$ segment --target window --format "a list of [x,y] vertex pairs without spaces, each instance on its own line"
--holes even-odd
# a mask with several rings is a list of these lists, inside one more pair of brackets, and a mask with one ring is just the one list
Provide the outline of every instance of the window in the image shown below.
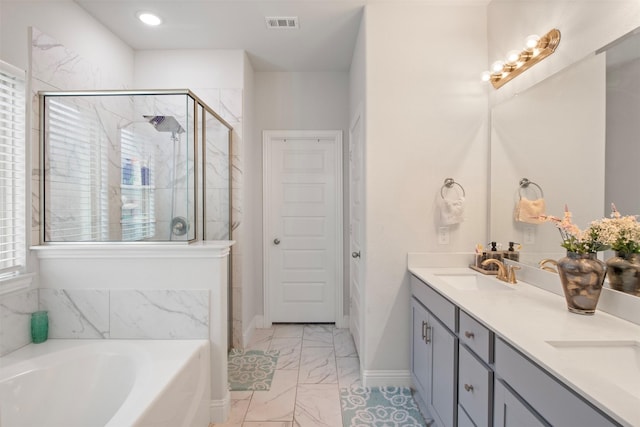
[[17,274],[24,269],[26,254],[26,234],[25,225],[26,221],[25,198],[25,162],[26,105],[25,72],[8,64],[0,61],[0,280]]
[[45,234],[45,241],[105,241],[109,238],[108,171],[107,137],[101,124],[97,108],[98,102],[94,99],[82,100],[75,97],[45,97],[45,132],[46,140],[44,157],[45,161]]
[[150,141],[141,134],[136,134],[133,130],[121,129],[120,133],[121,149],[121,196],[122,200],[121,217],[122,241],[136,241],[153,238],[155,234],[155,194],[154,159]]

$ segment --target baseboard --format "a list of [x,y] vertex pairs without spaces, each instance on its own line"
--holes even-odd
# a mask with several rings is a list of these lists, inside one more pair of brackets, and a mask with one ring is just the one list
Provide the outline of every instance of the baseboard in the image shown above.
[[364,370],[361,375],[362,379],[362,383],[364,387],[382,387],[386,386],[405,387],[412,387],[411,373],[407,370]]
[[336,327],[339,328],[349,329],[350,321],[349,315],[344,315],[341,320],[340,320],[336,323]]
[[218,400],[211,400],[209,408],[210,410],[210,423],[224,423],[228,419],[230,412],[230,408],[231,404],[230,399],[230,394],[231,393],[227,392],[225,398]]

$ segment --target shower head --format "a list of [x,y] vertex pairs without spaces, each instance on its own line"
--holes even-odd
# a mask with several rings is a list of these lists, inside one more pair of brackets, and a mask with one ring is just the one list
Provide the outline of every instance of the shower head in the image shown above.
[[185,132],[184,128],[183,128],[173,116],[155,115],[157,116],[146,115],[142,116],[152,125],[153,125],[156,130],[160,132],[171,132],[174,134],[180,134]]

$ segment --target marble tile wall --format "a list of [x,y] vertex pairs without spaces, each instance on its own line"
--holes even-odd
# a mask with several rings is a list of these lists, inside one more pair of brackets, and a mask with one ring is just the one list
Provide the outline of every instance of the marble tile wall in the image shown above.
[[7,354],[30,343],[31,342],[30,329],[30,321],[31,313],[38,310],[38,295],[37,290],[29,290],[31,291],[13,293],[0,296],[0,356]]
[[206,290],[119,290],[97,289],[39,289],[0,297],[0,356],[11,352],[31,342],[30,333],[30,314],[38,310],[48,310],[49,324],[49,338],[66,339],[209,339],[209,304],[210,292]]

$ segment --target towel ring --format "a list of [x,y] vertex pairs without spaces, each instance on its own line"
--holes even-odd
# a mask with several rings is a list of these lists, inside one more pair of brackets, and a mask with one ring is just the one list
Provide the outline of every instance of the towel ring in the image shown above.
[[462,190],[462,193],[463,197],[466,197],[465,191],[463,187],[452,178],[447,178],[444,180],[444,184],[441,188],[441,191],[440,191],[442,199],[445,199],[444,193],[444,189],[447,188],[449,189],[456,185]]
[[544,194],[542,188],[536,183],[526,178],[522,178],[519,182],[519,189],[518,191],[521,198],[522,196],[522,189],[525,189],[529,187],[529,185],[532,185],[538,188],[541,198],[544,198]]

